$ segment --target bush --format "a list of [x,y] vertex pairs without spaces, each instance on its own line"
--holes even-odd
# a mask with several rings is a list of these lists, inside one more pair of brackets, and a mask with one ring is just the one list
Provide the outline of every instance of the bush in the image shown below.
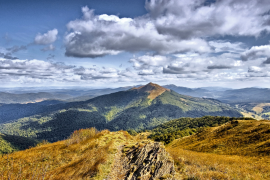
[[90,138],[95,137],[96,133],[97,135],[99,131],[95,128],[91,127],[93,128],[86,129],[82,129],[74,131],[73,133],[70,137],[67,142],[69,143],[66,145],[69,145],[81,142],[85,140]]

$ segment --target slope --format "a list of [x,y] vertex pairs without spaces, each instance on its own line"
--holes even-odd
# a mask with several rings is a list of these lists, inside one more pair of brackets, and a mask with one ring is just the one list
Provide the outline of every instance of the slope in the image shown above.
[[67,103],[63,105],[53,105],[58,109],[35,116],[22,118],[13,122],[7,123],[0,125],[0,132],[8,134],[12,134],[40,139],[46,139],[50,141],[56,141],[67,138],[74,130],[90,127],[95,127],[100,130],[103,129],[117,130],[124,129],[134,129],[139,130],[141,129],[152,128],[164,122],[181,117],[200,117],[205,115],[220,116],[233,116],[237,117],[242,116],[239,112],[231,108],[227,105],[223,104],[216,100],[210,99],[196,98],[179,94],[171,90],[161,87],[156,84],[150,83],[139,88],[134,88],[126,91],[122,91],[94,98],[87,101],[79,102]]
[[46,100],[44,101],[35,103],[19,104],[4,104],[0,105],[0,124],[3,123],[21,118],[31,116],[37,114],[48,112],[56,110],[61,109],[65,103],[66,102],[55,100]]
[[203,180],[214,179],[254,179],[258,180],[263,179],[270,179],[270,140],[269,142],[270,134],[270,121],[244,120],[234,120],[217,127],[205,128],[193,135],[175,140],[168,145],[166,149],[174,159],[178,171],[182,172],[190,179],[199,179]]
[[102,180],[106,179],[110,180],[129,179],[140,179],[144,180],[157,179],[172,179],[175,174],[173,161],[169,155],[161,144],[146,140],[142,136],[132,137],[128,133],[123,131],[115,132],[110,132],[106,130],[99,132],[96,129],[92,128],[74,132],[69,139],[50,144],[46,144],[33,148],[0,157],[0,173],[4,179],[51,179],[55,180],[70,179],[78,180],[83,179],[87,179]]
[[180,146],[184,149],[202,152],[221,154],[235,155],[260,156],[270,155],[270,121],[245,120],[234,120],[230,122],[218,127],[207,128],[203,131],[194,135],[181,139],[175,141],[169,146]]

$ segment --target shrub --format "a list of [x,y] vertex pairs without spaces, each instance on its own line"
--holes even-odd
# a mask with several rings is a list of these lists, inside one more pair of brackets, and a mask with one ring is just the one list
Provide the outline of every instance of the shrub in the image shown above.
[[87,139],[95,137],[96,135],[99,131],[95,128],[91,127],[93,128],[86,129],[82,129],[74,131],[73,133],[67,141],[67,145],[69,145],[81,142]]

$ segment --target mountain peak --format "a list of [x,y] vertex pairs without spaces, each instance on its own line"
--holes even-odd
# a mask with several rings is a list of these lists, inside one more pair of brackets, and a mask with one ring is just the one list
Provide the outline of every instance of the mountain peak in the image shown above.
[[165,92],[166,91],[170,91],[170,90],[163,87],[157,84],[155,84],[151,82],[143,86],[141,86],[137,88],[132,88],[135,90],[136,90],[141,93],[142,92],[148,92],[149,94],[148,98],[150,99],[154,99],[158,96]]

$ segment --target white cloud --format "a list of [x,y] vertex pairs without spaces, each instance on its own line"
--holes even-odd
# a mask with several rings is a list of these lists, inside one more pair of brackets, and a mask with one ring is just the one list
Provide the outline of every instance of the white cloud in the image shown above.
[[253,72],[257,73],[262,72],[262,68],[260,67],[254,66],[250,66],[248,70],[248,72]]
[[153,51],[157,53],[164,54],[189,51],[202,52],[207,52],[211,51],[206,41],[199,38],[194,38],[187,40],[182,40],[180,41],[169,35],[159,33],[151,19],[143,17],[133,19],[129,18],[120,18],[114,15],[95,15],[94,12],[86,7],[81,9],[84,14],[83,19],[79,19],[69,22],[67,26],[71,32],[66,37],[66,56],[85,57],[97,57],[107,55],[114,55],[124,51],[132,52],[143,51]]
[[142,56],[130,59],[129,62],[133,63],[133,67],[136,69],[149,69],[151,65],[152,66],[158,67],[159,66],[163,66],[167,64],[171,61],[171,59],[165,56],[157,55],[152,56],[148,55],[143,55],[145,56]]
[[270,30],[269,12],[270,6],[269,1],[265,0],[256,1],[232,0],[223,0],[215,1],[209,5],[204,6],[205,0],[188,1],[170,0],[151,0],[146,2],[146,6],[152,18],[155,19],[155,25],[159,33],[173,35],[181,39],[188,39],[194,37],[206,37],[218,35],[247,36],[259,36],[261,32],[265,30],[269,32]]
[[227,35],[234,36],[254,36],[258,37],[263,31],[270,32],[270,16],[268,12],[270,8],[269,2],[265,0],[258,1],[226,0],[215,1],[208,5],[204,5],[205,0],[190,1],[168,0],[151,0],[146,2],[145,6],[149,13],[143,16],[135,18],[119,18],[118,16],[105,14],[99,15],[95,15],[94,10],[90,10],[87,6],[82,8],[83,16],[81,19],[77,19],[68,23],[67,27],[70,31],[66,37],[66,55],[77,57],[89,57],[93,58],[108,55],[115,55],[121,52],[128,52],[149,51],[161,54],[167,54],[183,52],[194,52],[205,53],[210,51],[209,45],[213,48],[215,52],[231,51],[240,52],[243,48],[241,43],[235,43],[216,41],[210,41],[209,44],[203,39],[214,36],[223,36]]
[[252,60],[257,59],[261,57],[270,57],[270,45],[263,45],[261,46],[254,46],[250,49],[246,51],[243,53],[242,53],[241,57],[243,61]]
[[45,44],[50,44],[56,41],[58,33],[58,30],[56,29],[52,29],[54,30],[51,30],[44,34],[40,34],[40,33],[36,35],[34,43],[35,42],[36,44],[47,45]]
[[137,74],[142,75],[153,75],[156,73],[152,71],[154,70],[150,69],[144,69],[142,70]]

